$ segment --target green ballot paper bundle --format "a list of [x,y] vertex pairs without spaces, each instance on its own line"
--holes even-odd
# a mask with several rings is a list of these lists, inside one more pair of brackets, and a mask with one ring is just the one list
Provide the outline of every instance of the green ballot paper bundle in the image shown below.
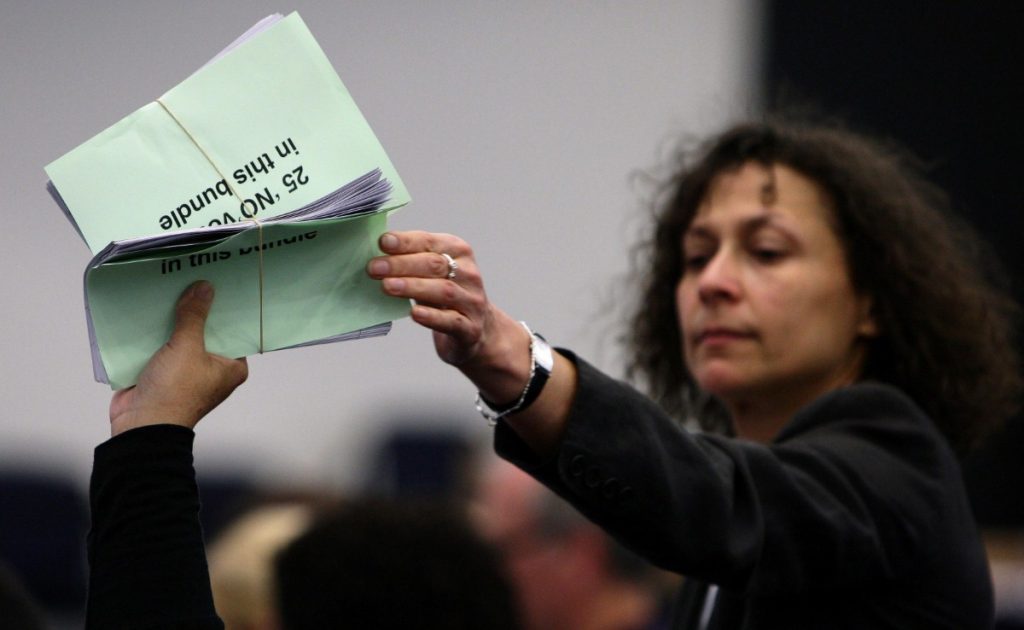
[[298,14],[263,19],[201,69],[154,102],[146,105],[46,167],[51,192],[94,255],[84,273],[85,307],[96,379],[118,389],[134,384],[150,356],[169,338],[177,296],[192,282],[205,278],[215,286],[217,297],[206,326],[207,349],[229,357],[387,333],[391,321],[408,313],[408,302],[385,296],[363,271],[368,260],[379,253],[376,240],[386,228],[387,214],[409,202],[409,194],[380,144],[331,65]]

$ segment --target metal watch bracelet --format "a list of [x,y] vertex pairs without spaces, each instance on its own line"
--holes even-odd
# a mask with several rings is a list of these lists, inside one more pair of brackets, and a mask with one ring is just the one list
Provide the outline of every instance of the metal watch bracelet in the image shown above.
[[530,336],[531,341],[530,345],[531,363],[530,374],[527,383],[519,397],[513,402],[503,405],[497,405],[486,400],[480,392],[477,393],[475,404],[478,411],[488,422],[492,426],[506,416],[525,410],[538,398],[552,371],[554,360],[552,348],[542,336],[533,332],[525,322],[519,321]]

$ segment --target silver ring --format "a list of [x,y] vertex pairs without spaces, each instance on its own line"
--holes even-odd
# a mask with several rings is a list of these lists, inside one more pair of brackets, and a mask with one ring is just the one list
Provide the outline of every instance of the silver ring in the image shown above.
[[441,256],[443,256],[447,264],[448,269],[447,276],[446,274],[447,279],[454,279],[456,276],[456,272],[458,268],[458,264],[456,262],[449,254],[445,253],[441,253]]

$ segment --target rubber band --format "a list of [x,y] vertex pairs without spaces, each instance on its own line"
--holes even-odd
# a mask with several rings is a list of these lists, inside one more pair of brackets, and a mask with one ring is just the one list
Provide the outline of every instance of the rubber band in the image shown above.
[[244,199],[238,192],[232,184],[232,180],[224,174],[206,151],[189,130],[165,103],[159,97],[156,101],[167,113],[192,142],[226,184],[228,188],[238,201],[242,203]]
[[244,222],[251,222],[256,225],[258,232],[258,275],[259,297],[259,345],[258,350],[259,354],[264,354],[264,271],[263,248],[263,227],[261,222],[254,218],[244,219]]
[[[242,222],[251,222],[256,225],[258,232],[258,275],[259,297],[259,343],[258,350],[259,354],[264,354],[264,271],[263,248],[263,227],[260,221],[254,218],[245,218]],[[159,98],[155,101],[161,106],[188,137],[225,183],[237,200],[242,204],[243,198],[232,184],[230,179],[224,174],[206,151],[189,130],[163,101]]]

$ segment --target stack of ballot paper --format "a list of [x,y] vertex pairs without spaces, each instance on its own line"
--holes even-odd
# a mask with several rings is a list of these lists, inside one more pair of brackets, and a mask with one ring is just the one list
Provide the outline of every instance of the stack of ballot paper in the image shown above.
[[182,290],[198,279],[210,280],[217,296],[206,327],[207,350],[230,357],[388,332],[391,321],[408,313],[408,303],[384,295],[363,271],[368,260],[379,253],[376,240],[386,228],[387,214],[410,201],[405,187],[374,134],[298,13],[266,17],[184,82],[47,166],[48,188],[94,255],[85,270],[84,285],[86,314],[96,379],[117,388],[133,385],[151,355],[166,341],[173,327],[173,307]]

